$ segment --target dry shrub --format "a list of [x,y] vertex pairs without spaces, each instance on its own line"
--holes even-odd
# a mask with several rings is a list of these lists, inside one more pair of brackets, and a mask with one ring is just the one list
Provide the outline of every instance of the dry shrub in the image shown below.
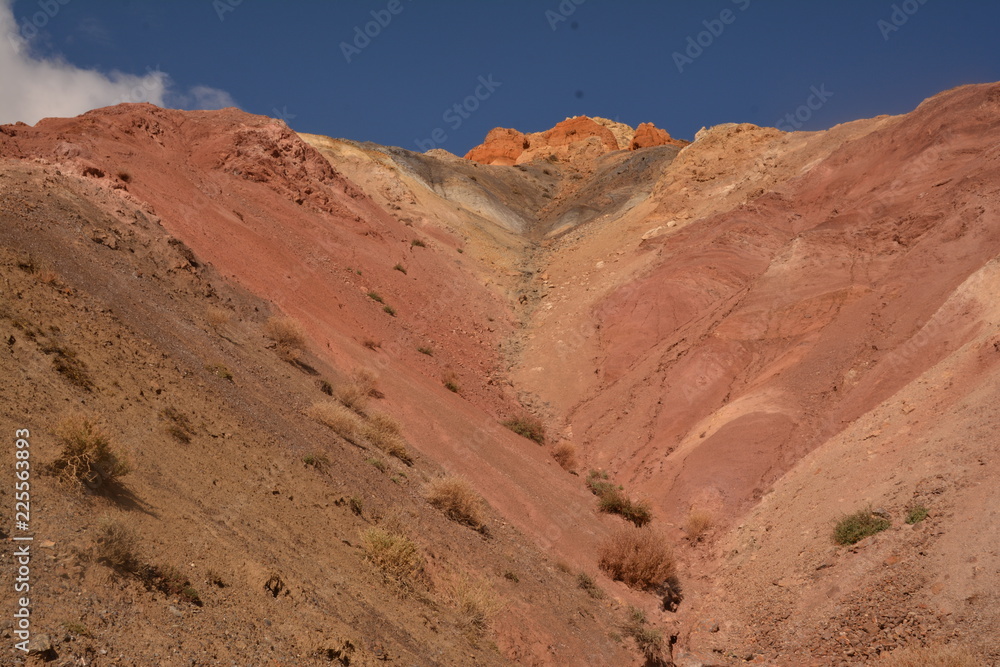
[[377,373],[369,369],[364,368],[360,368],[355,370],[352,375],[352,379],[359,390],[365,395],[374,398],[382,398],[384,396],[377,386],[379,378]]
[[552,455],[555,461],[564,469],[568,471],[573,470],[577,466],[576,455],[576,449],[574,445],[567,441],[562,441],[552,450]]
[[226,326],[231,321],[232,315],[227,309],[215,306],[209,306],[206,311],[206,321],[213,330],[218,330]]
[[334,392],[334,396],[346,407],[351,409],[360,414],[363,414],[367,404],[368,394],[367,390],[355,383],[338,386]]
[[356,414],[338,403],[331,401],[321,401],[313,404],[307,411],[308,416],[330,428],[339,435],[351,442],[357,442],[362,429],[362,421]]
[[484,528],[483,511],[483,501],[466,480],[457,476],[448,476],[432,480],[425,488],[424,495],[430,504],[441,511],[450,519],[478,530]]
[[705,534],[714,524],[713,516],[708,512],[697,510],[692,510],[687,517],[685,524],[685,532],[689,540],[693,542],[701,541]]
[[130,471],[129,467],[111,445],[110,437],[100,428],[92,418],[80,413],[74,413],[63,419],[56,427],[56,436],[62,447],[59,457],[50,465],[50,469],[62,480],[81,482],[96,491],[106,484],[113,483]]
[[300,324],[291,318],[272,316],[264,324],[263,329],[265,336],[275,342],[280,356],[286,361],[297,361],[305,346],[305,334]]
[[662,631],[652,628],[648,626],[645,611],[630,605],[626,621],[622,627],[623,633],[634,640],[639,650],[643,655],[647,665],[663,665],[663,653],[664,643]]
[[373,525],[360,533],[361,543],[367,559],[386,575],[406,587],[413,587],[426,581],[425,565],[424,558],[416,544],[403,533]]
[[674,560],[670,549],[662,535],[655,532],[651,528],[623,527],[611,534],[598,548],[599,567],[614,580],[620,580],[630,587],[645,590],[653,589],[659,586],[674,573]]
[[98,562],[103,563],[123,574],[138,574],[142,567],[141,560],[138,554],[138,539],[131,525],[106,517],[101,520],[98,526],[96,538],[95,557]]
[[491,620],[503,607],[501,599],[495,592],[491,584],[485,578],[478,578],[474,579],[466,574],[462,574],[452,579],[444,588],[445,595],[450,604],[458,609],[460,626],[474,638],[480,636],[488,627]]
[[899,649],[887,654],[883,654],[875,664],[878,667],[985,667],[986,662],[976,657],[968,650],[963,647],[955,646],[933,646],[931,647],[908,647]]
[[406,449],[405,442],[400,433],[400,424],[386,413],[372,412],[361,426],[361,435],[369,444],[408,464],[413,460]]

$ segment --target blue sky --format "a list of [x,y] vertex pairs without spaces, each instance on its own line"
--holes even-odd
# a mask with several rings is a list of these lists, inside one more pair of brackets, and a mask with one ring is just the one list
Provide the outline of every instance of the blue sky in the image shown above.
[[[540,132],[568,116],[583,114],[614,118],[633,126],[646,120],[689,140],[700,127],[731,121],[819,130],[851,119],[910,111],[926,97],[959,84],[1000,80],[1000,3],[933,0],[804,2],[755,0],[640,2],[621,0],[389,0],[279,3],[262,0],[176,0],[172,1],[0,0],[13,15],[6,25],[24,38],[19,51],[8,34],[0,49],[72,71],[95,70],[108,78],[107,102],[144,96],[170,106],[211,106],[234,102],[248,112],[283,117],[296,130],[417,149],[436,145],[462,155],[496,125]],[[14,114],[64,115],[73,95],[48,96],[34,89],[18,96],[18,85],[42,86],[36,69],[6,68],[2,97],[24,102],[12,111],[0,104],[0,122],[12,122]],[[35,94],[39,101],[30,111],[24,106]],[[96,105],[93,96],[72,103]]]

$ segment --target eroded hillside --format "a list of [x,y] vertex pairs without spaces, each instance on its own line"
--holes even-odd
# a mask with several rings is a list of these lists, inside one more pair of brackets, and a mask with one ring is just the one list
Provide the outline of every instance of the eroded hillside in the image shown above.
[[[622,624],[631,603],[664,633],[663,661],[679,664],[864,664],[901,647],[945,644],[968,647],[988,663],[997,660],[996,393],[1000,340],[997,294],[1000,85],[983,85],[943,92],[908,115],[858,121],[815,133],[789,133],[747,125],[709,127],[688,145],[657,129],[577,116],[539,134],[498,128],[465,158],[296,134],[278,121],[237,112],[179,112],[132,104],[1,130],[6,371],[4,423],[38,431],[40,459],[56,456],[55,425],[71,407],[97,413],[135,459],[127,499],[81,494],[40,476],[40,525],[52,534],[52,567],[39,585],[91,592],[39,618],[54,628],[77,617],[91,635],[63,639],[58,654],[89,650],[95,665],[120,652],[138,665],[149,652],[211,660],[326,660],[350,641],[353,665],[388,657],[418,664],[643,664]],[[596,562],[599,545],[623,520],[601,512],[585,482],[598,469],[653,511],[650,529],[672,542],[684,598],[675,610],[607,578]],[[193,610],[93,561],[103,512],[135,522],[148,552],[189,568],[205,603]],[[358,418],[384,411],[400,423],[413,466],[318,424],[314,403],[331,400],[321,391],[357,384],[359,371],[379,387]],[[402,594],[365,557],[358,530],[381,525],[415,539],[426,560],[424,589]],[[488,504],[488,535],[444,519],[422,496],[426,484],[444,471],[465,477]],[[839,517],[867,507],[890,519],[890,529],[844,548],[830,537]],[[300,358],[264,336],[272,314],[297,321],[307,342]],[[457,589],[491,590],[490,620],[470,630]],[[499,423],[528,412],[547,427],[542,447]],[[69,384],[57,361],[70,348],[94,378],[89,388]],[[168,407],[192,420],[191,443],[169,437]],[[608,595],[597,599],[577,585],[581,572]],[[240,639],[232,654],[214,649],[228,632]],[[174,644],[171,613],[191,639]],[[264,588],[277,573],[288,596]],[[123,628],[141,647],[123,645]],[[916,506],[927,516],[906,524]]]

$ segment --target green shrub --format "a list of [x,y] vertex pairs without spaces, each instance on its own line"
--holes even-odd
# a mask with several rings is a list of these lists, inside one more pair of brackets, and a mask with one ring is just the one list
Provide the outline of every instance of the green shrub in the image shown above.
[[891,525],[891,521],[882,515],[874,513],[870,507],[845,516],[838,522],[834,530],[834,541],[841,545],[852,545],[867,537],[888,529]]
[[429,356],[433,356],[433,350],[427,347],[416,347],[417,351],[422,354]]
[[379,303],[384,303],[383,298],[377,293],[373,291],[369,291],[367,294],[368,297],[375,301]]
[[516,433],[541,445],[545,443],[545,437],[544,426],[538,418],[528,415],[522,415],[505,420],[502,425]]
[[396,311],[392,306],[386,305],[384,306],[383,307],[383,311],[391,316],[395,317],[396,315]]
[[915,524],[925,519],[929,516],[929,509],[922,505],[915,505],[909,509],[906,519],[906,524]]
[[601,495],[598,507],[601,512],[618,514],[638,527],[642,527],[651,521],[651,509],[647,504],[633,501],[621,491],[614,489]]
[[404,275],[408,273],[407,272],[406,268],[402,265],[397,263],[393,268],[394,268],[394,270],[398,271],[404,274]]

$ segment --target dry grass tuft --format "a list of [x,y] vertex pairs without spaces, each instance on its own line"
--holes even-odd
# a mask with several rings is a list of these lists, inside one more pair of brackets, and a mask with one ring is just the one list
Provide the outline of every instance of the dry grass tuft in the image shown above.
[[123,522],[105,517],[100,522],[97,529],[95,552],[95,558],[98,562],[103,563],[123,574],[138,574],[143,566],[138,553],[138,539],[131,526]]
[[705,534],[714,524],[714,519],[712,515],[706,511],[696,510],[692,510],[687,517],[684,530],[689,540],[693,542],[698,542],[702,540]]
[[232,318],[231,312],[227,309],[215,306],[209,306],[206,311],[206,320],[210,327],[217,332],[229,324]]
[[80,413],[74,413],[63,419],[56,427],[56,436],[62,447],[59,457],[50,465],[50,469],[62,480],[81,482],[93,490],[97,490],[107,484],[116,482],[130,471],[129,467],[112,446],[110,438],[96,423],[92,418]]
[[412,462],[412,458],[407,451],[404,440],[400,433],[400,424],[388,414],[377,412],[372,412],[361,426],[360,434],[369,444],[408,464]]
[[486,579],[480,578],[474,579],[463,573],[448,583],[444,590],[446,598],[450,604],[458,609],[460,626],[469,634],[471,639],[481,636],[488,627],[490,622],[503,607],[500,597],[495,592],[492,586]]
[[263,325],[264,335],[276,343],[278,352],[283,360],[291,362],[297,361],[305,347],[305,334],[300,324],[291,318],[272,316]]
[[887,654],[883,654],[878,661],[874,663],[877,667],[985,667],[986,662],[976,657],[967,649],[957,646],[933,646],[931,647],[909,647],[898,649]]
[[334,390],[334,395],[337,400],[346,407],[360,414],[364,414],[368,399],[368,392],[356,383],[352,383],[339,386]]
[[361,420],[355,413],[341,405],[332,401],[321,401],[313,404],[306,412],[309,417],[330,428],[339,435],[353,443],[357,442],[361,433],[363,424]]
[[378,383],[379,377],[377,373],[367,368],[360,368],[355,370],[352,375],[352,379],[357,388],[366,395],[373,398],[380,398],[385,397],[378,388]]
[[552,451],[553,459],[565,470],[569,471],[577,468],[577,461],[576,457],[577,451],[575,446],[571,443],[567,441],[562,441]]
[[663,536],[649,528],[623,527],[614,532],[598,547],[599,567],[614,580],[620,580],[630,587],[645,590],[655,589],[673,575],[675,567],[672,553]]
[[483,500],[472,488],[466,480],[457,476],[446,476],[432,481],[425,486],[424,495],[430,504],[441,511],[450,519],[464,525],[480,530],[484,527],[483,510]]
[[367,559],[387,576],[409,589],[426,582],[425,563],[424,558],[416,544],[403,533],[377,526],[372,526],[361,532],[361,544]]

